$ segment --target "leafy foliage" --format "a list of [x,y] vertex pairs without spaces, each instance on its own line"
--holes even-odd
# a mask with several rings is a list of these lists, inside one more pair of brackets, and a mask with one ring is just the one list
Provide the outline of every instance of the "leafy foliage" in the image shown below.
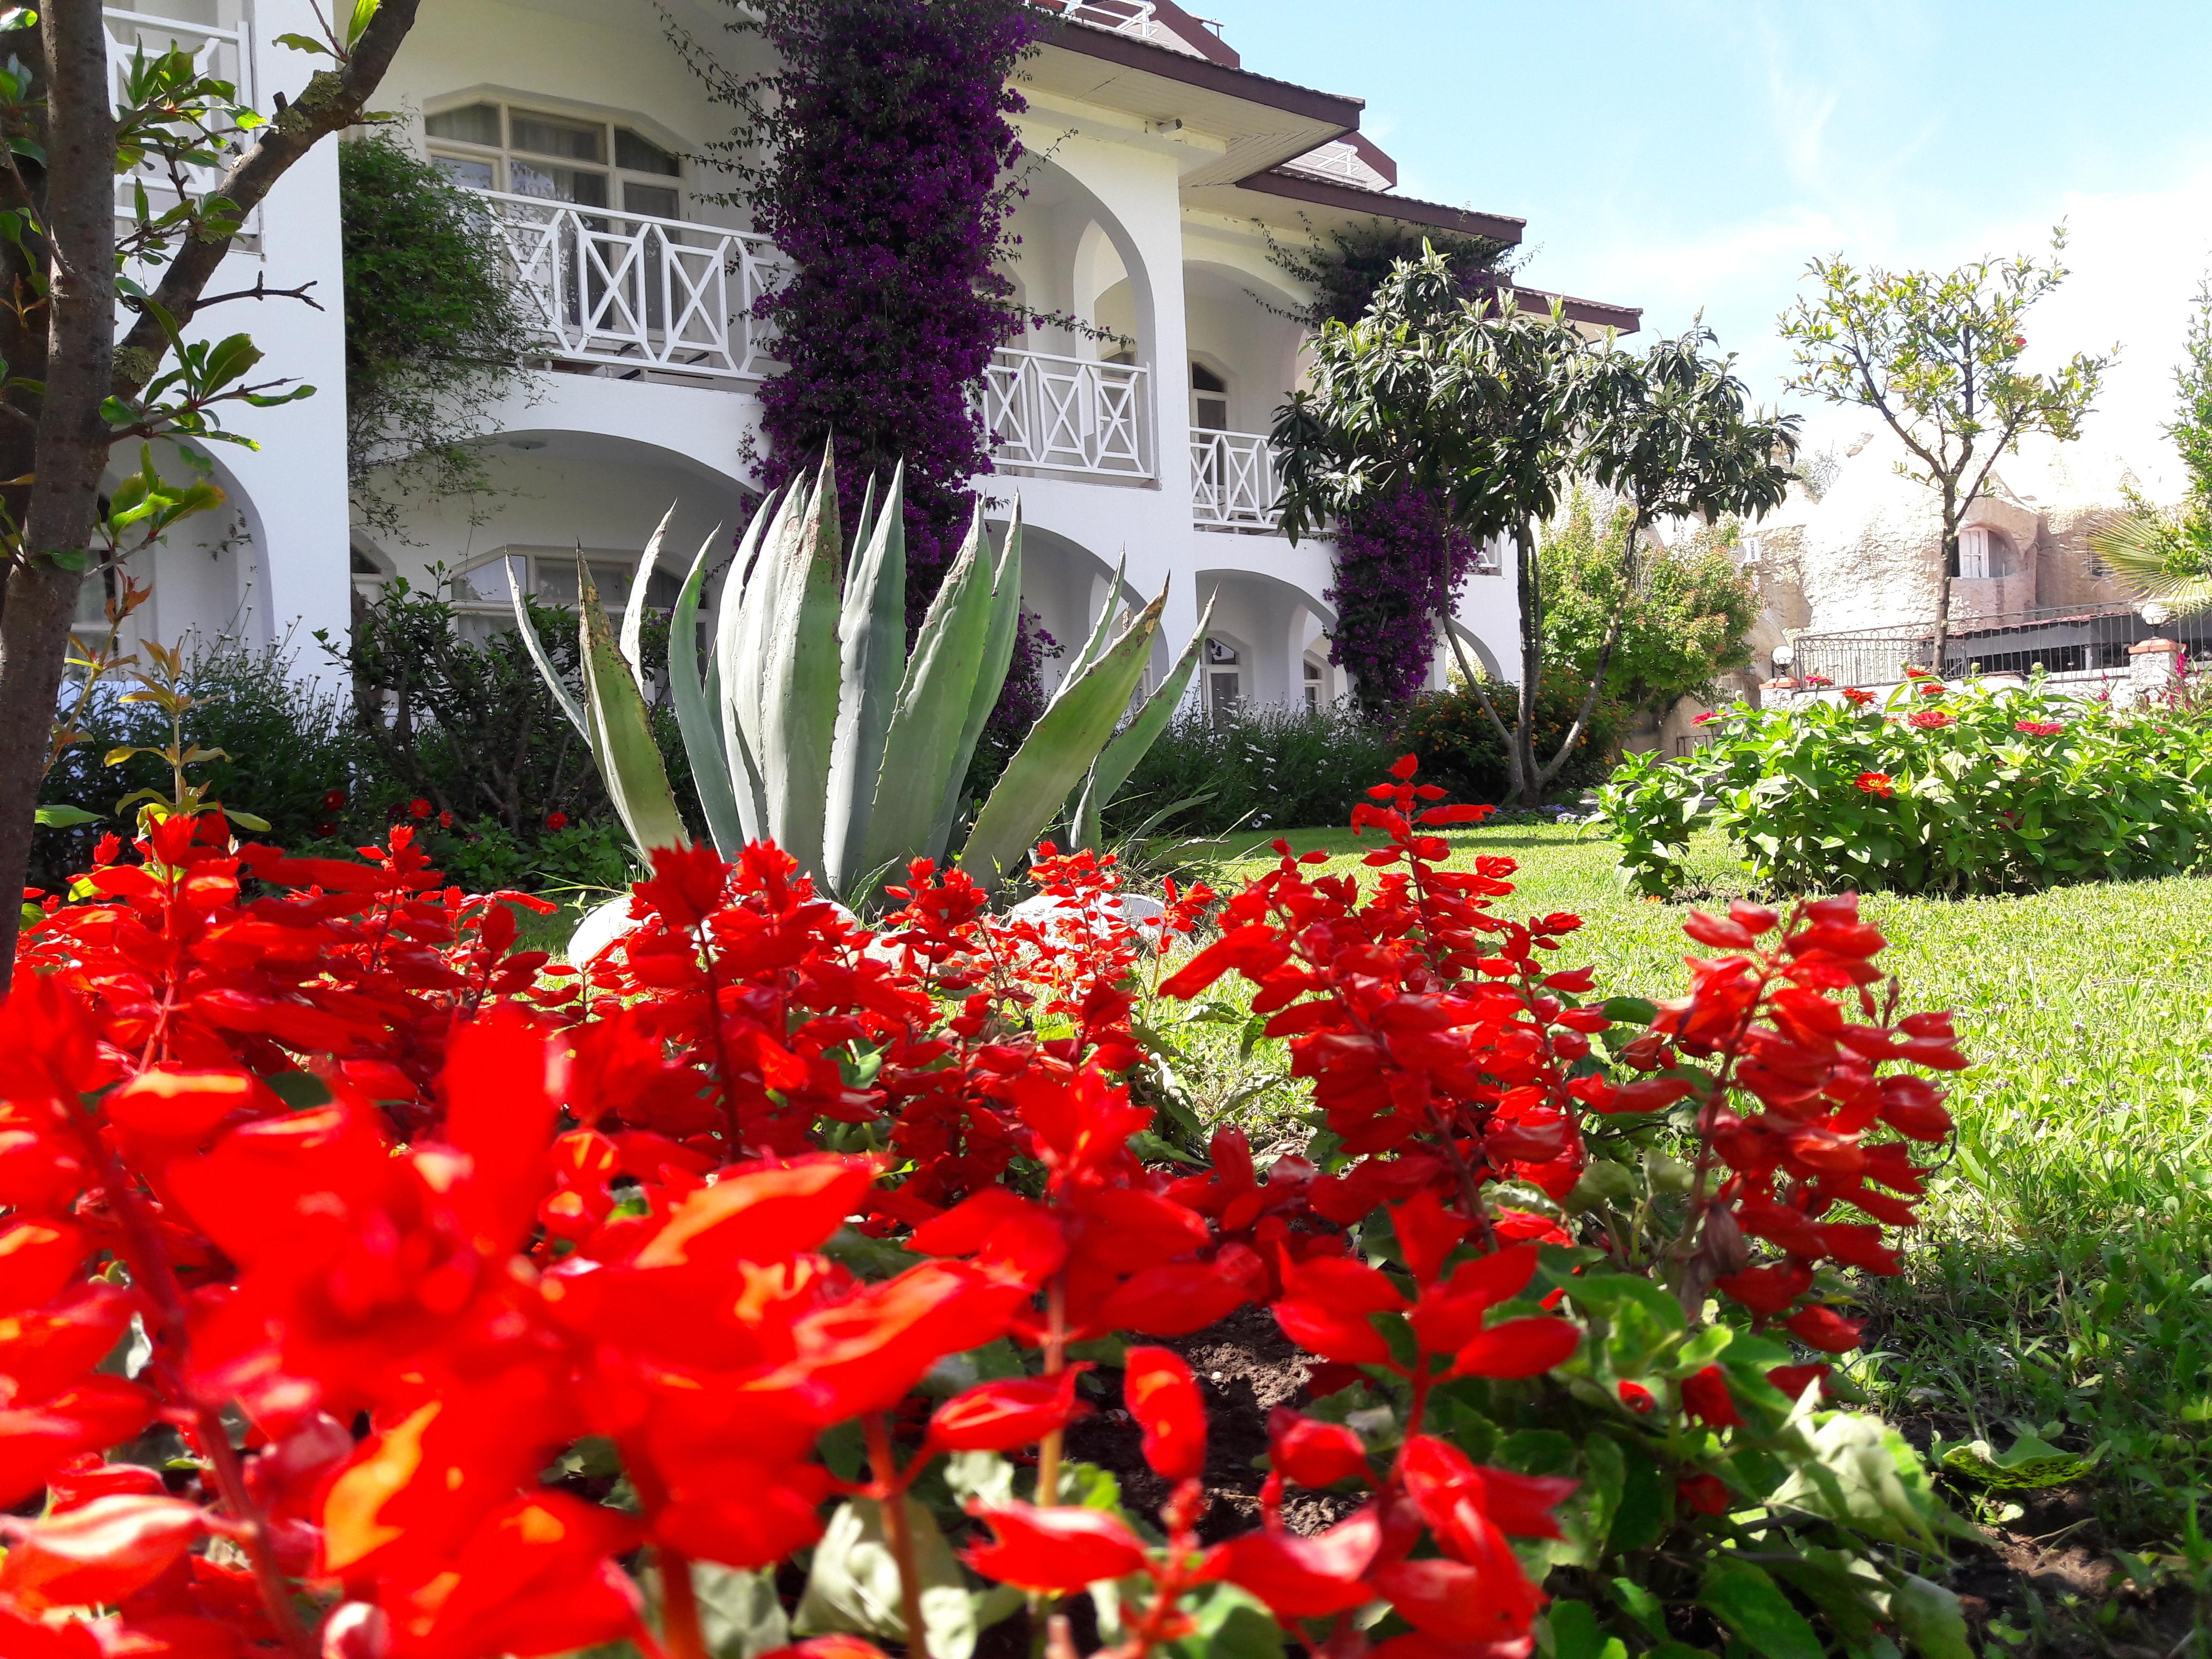
[[1243,707],[1211,714],[1194,709],[1179,714],[1139,763],[1119,799],[1104,814],[1109,831],[1132,832],[1164,812],[1164,827],[1200,833],[1341,822],[1360,799],[1366,784],[1404,750],[1393,747],[1391,734],[1345,708],[1299,709]]
[[2174,422],[2165,429],[2179,451],[2190,483],[2182,501],[2172,511],[2159,507],[2130,487],[2129,510],[2092,529],[2089,540],[2093,552],[2143,596],[2186,615],[2212,606],[2212,278],[2200,283],[2188,331],[2185,360],[2174,371],[2179,403]]
[[1369,718],[1386,721],[1419,688],[1431,667],[1440,617],[1454,613],[1466,582],[1480,567],[1480,545],[1445,520],[1433,495],[1417,489],[1400,486],[1345,514],[1334,526],[1332,582],[1324,597],[1338,611],[1330,635],[1329,660],[1352,672],[1354,698]]
[[477,495],[489,483],[475,441],[489,431],[495,406],[523,384],[535,337],[527,302],[508,274],[507,257],[481,204],[434,164],[417,158],[394,136],[377,131],[338,146],[344,298],[349,477],[355,509],[369,526],[397,534],[402,498]]
[[[1449,688],[1419,693],[1400,711],[1389,728],[1394,746],[1419,757],[1423,773],[1461,799],[1509,804],[1514,798],[1510,757],[1474,690],[1456,676]],[[1581,791],[1603,781],[1610,770],[1612,748],[1626,720],[1626,711],[1607,696],[1598,700],[1578,736],[1570,740],[1583,699],[1583,685],[1563,676],[1542,686],[1534,702],[1534,740],[1548,753],[1565,752],[1565,763],[1552,782],[1554,792]],[[1492,695],[1517,702],[1517,687],[1498,686]]]
[[[726,1633],[850,1632],[806,1651],[866,1659],[869,1637],[957,1659],[1021,1597],[1090,1593],[1119,1656],[1329,1641],[1349,1659],[1494,1643],[1596,1653],[1681,1637],[1811,1653],[1890,1626],[1945,1655],[1958,1603],[1905,1569],[1957,1529],[1909,1446],[1877,1419],[1825,1407],[1832,1356],[1856,1345],[1842,1268],[1887,1274],[1949,1117],[1929,1076],[1965,1067],[1948,1015],[1905,1013],[1855,899],[1692,917],[1692,990],[1677,1002],[1600,997],[1593,969],[1556,965],[1579,917],[1505,918],[1511,860],[1447,871],[1445,833],[1486,809],[1441,806],[1407,758],[1354,810],[1370,883],[1316,873],[1288,850],[1223,908],[1218,938],[1169,963],[1214,896],[1173,893],[1152,939],[1120,920],[1111,861],[1039,849],[1042,915],[994,919],[976,884],[917,860],[880,934],[838,913],[774,846],[666,851],[635,890],[632,932],[581,971],[516,948],[515,895],[466,897],[430,870],[405,826],[358,862],[238,847],[212,811],[149,822],[134,852],[104,845],[71,901],[47,902],[0,1021],[12,1314],[0,1344],[11,1410],[36,1420],[0,1464],[0,1502],[40,1513],[10,1522],[0,1630],[19,1649],[60,1628],[112,1648],[160,1641],[394,1659],[489,1659],[608,1644],[695,1656]],[[1237,1130],[1214,1134],[1209,1167],[1170,1174],[1144,1163],[1152,1114],[1124,1085],[1147,1062],[1138,998],[1195,999],[1237,975],[1312,1095],[1312,1140],[1261,1171]],[[1259,1528],[1206,1534],[1208,1412],[1195,1377],[1173,1351],[1112,1338],[1185,1336],[1255,1301],[1314,1358],[1313,1407],[1274,1414]],[[1168,1495],[1153,1532],[1064,1449],[1097,1373],[1110,1379]],[[1349,1516],[1310,1538],[1280,1525],[1290,1486],[1350,1497]]]
[[1680,882],[1688,836],[1703,826],[1717,827],[1750,862],[1756,879],[1790,890],[1989,892],[2027,890],[2064,882],[2170,873],[2202,867],[2212,855],[2212,723],[2186,702],[2125,710],[2048,696],[2038,687],[1993,689],[1972,681],[1954,687],[1925,678],[1908,680],[1881,702],[1854,688],[1793,709],[1754,710],[1740,703],[1710,718],[1713,743],[1685,761],[1632,754],[1600,795],[1605,816],[1621,842],[1623,875],[1646,893],[1666,894]]
[[1542,577],[1547,658],[1564,676],[1587,684],[1597,672],[1603,641],[1615,615],[1623,618],[1618,647],[1605,666],[1604,696],[1626,710],[1662,717],[1686,696],[1711,701],[1716,676],[1751,661],[1747,638],[1759,613],[1756,592],[1728,554],[1738,534],[1733,521],[1700,529],[1670,547],[1646,547],[1632,569],[1624,554],[1636,512],[1626,504],[1604,505],[1579,489],[1570,496],[1565,513],[1545,533]]
[[1255,223],[1267,246],[1269,263],[1315,292],[1310,306],[1295,316],[1318,334],[1331,323],[1352,325],[1365,314],[1382,285],[1401,263],[1421,259],[1430,251],[1441,258],[1464,293],[1472,297],[1492,294],[1509,272],[1512,263],[1510,246],[1480,236],[1464,236],[1377,218],[1332,228],[1324,238],[1306,223],[1307,242],[1303,247],[1285,247],[1266,224]]

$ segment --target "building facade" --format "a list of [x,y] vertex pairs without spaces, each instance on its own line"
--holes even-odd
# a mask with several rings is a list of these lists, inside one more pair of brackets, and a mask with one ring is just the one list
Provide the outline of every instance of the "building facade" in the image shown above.
[[[781,260],[691,159],[729,133],[730,116],[663,38],[659,11],[641,0],[444,0],[425,8],[378,95],[410,144],[484,198],[542,332],[545,359],[495,411],[483,446],[490,489],[481,496],[406,503],[397,535],[347,522],[339,311],[266,303],[250,321],[274,368],[316,383],[320,395],[246,428],[264,447],[221,467],[232,509],[150,555],[156,599],[143,628],[163,640],[195,629],[264,643],[346,629],[352,598],[393,580],[443,583],[484,629],[507,613],[507,570],[548,599],[572,599],[579,546],[618,595],[656,520],[675,508],[664,559],[673,574],[707,537],[739,526],[756,482],[760,384],[776,371],[774,338],[748,312]],[[1060,641],[1079,639],[1126,559],[1124,599],[1170,590],[1158,672],[1214,603],[1199,696],[1212,706],[1331,702],[1350,688],[1328,661],[1330,546],[1280,533],[1267,426],[1301,373],[1305,295],[1269,252],[1375,218],[1518,243],[1523,222],[1400,198],[1393,161],[1359,132],[1361,101],[1267,78],[1172,0],[1050,0],[1051,33],[1019,68],[1026,190],[1012,222],[1020,301],[1085,326],[1031,331],[995,357],[980,396],[995,471],[977,483],[996,521],[1021,499],[1026,605]],[[255,93],[295,90],[309,66],[273,36],[312,28],[306,0],[150,0],[165,15],[110,11],[118,45],[205,38],[268,79]],[[337,167],[327,147],[270,202],[254,246],[234,257],[242,282],[340,290]],[[1516,673],[1510,549],[1469,582],[1457,622],[1488,666]],[[730,34],[722,0],[671,0],[670,15],[740,76],[761,70],[757,37]],[[1633,309],[1571,301],[1578,327],[1635,329]],[[311,645],[300,665],[328,672]]]

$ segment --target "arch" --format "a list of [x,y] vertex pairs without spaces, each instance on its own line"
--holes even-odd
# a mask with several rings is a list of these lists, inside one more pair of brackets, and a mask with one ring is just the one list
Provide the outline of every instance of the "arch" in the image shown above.
[[1062,161],[1039,153],[1015,227],[1026,218],[1043,234],[1024,237],[1022,264],[1035,276],[1041,275],[1039,254],[1050,248],[1050,287],[1040,283],[1048,305],[1065,305],[1073,314],[1095,321],[1097,302],[1124,280],[1130,285],[1138,363],[1156,367],[1158,322],[1156,288],[1136,240],[1121,217]]

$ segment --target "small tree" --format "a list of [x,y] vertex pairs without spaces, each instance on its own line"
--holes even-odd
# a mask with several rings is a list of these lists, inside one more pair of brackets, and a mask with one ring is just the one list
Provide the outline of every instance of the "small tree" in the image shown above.
[[[204,477],[164,479],[151,458],[155,440],[174,440],[190,459],[206,441],[246,441],[219,428],[222,404],[280,403],[310,389],[250,379],[261,355],[243,333],[210,343],[185,338],[199,313],[219,302],[277,297],[266,285],[213,295],[206,291],[240,231],[280,178],[320,140],[368,118],[368,102],[413,21],[421,0],[354,0],[325,41],[288,36],[286,43],[330,59],[289,105],[268,119],[237,103],[235,87],[203,73],[187,50],[138,55],[116,83],[102,9],[90,0],[60,0],[39,10],[0,5],[0,119],[11,155],[0,176],[1,362],[0,489],[0,705],[11,717],[0,723],[0,893],[20,894],[28,865],[35,811],[80,586],[88,566],[144,547],[182,518],[220,502],[222,493]],[[11,975],[20,915],[13,899],[0,906],[0,988]],[[103,500],[102,478],[118,445],[143,458],[139,470]],[[127,210],[118,212],[118,179],[136,184]],[[118,339],[118,310],[131,320]]]
[[[1728,550],[1738,538],[1738,525],[1732,520],[1701,528],[1669,546],[1646,546],[1632,562],[1626,548],[1635,509],[1623,501],[1605,508],[1587,490],[1577,489],[1546,534],[1543,570],[1547,658],[1579,679],[1601,684],[1601,697],[1662,720],[1686,696],[1711,700],[1717,675],[1750,663],[1748,636],[1760,610],[1756,592]],[[1616,617],[1626,617],[1602,678],[1597,662]]]
[[1410,486],[1430,493],[1453,528],[1478,543],[1509,537],[1514,544],[1522,668],[1515,720],[1509,727],[1471,664],[1450,616],[1449,592],[1437,593],[1436,609],[1454,654],[1507,750],[1514,798],[1534,805],[1582,738],[1625,623],[1630,585],[1601,643],[1581,717],[1547,760],[1534,741],[1545,650],[1543,557],[1535,527],[1553,516],[1567,479],[1585,472],[1622,495],[1633,509],[1635,536],[1662,517],[1763,512],[1784,499],[1795,444],[1795,419],[1749,414],[1729,359],[1709,360],[1702,351],[1712,336],[1700,328],[1638,357],[1581,337],[1560,316],[1518,312],[1509,299],[1469,298],[1434,251],[1395,271],[1358,323],[1325,329],[1316,346],[1313,389],[1297,394],[1279,414],[1273,438],[1283,454],[1285,532],[1294,539],[1394,489]]
[[1834,404],[1864,408],[1879,414],[1911,453],[1899,471],[1938,492],[1944,563],[1938,590],[1935,667],[1941,673],[1954,582],[1959,572],[1959,528],[1996,464],[2025,434],[2043,434],[2064,442],[2074,440],[2117,353],[2077,354],[2048,375],[2025,373],[2017,366],[2027,347],[2025,313],[2069,274],[2060,260],[2066,240],[2063,225],[2054,229],[2048,262],[2024,254],[2009,260],[1985,257],[1950,272],[1861,270],[1838,256],[1807,267],[1821,290],[1781,317],[1780,335],[1793,346],[1798,369],[1789,388]]
[[2129,510],[2106,521],[2090,532],[2091,550],[2145,599],[2163,604],[2179,615],[2212,608],[2212,277],[2200,283],[2187,337],[2184,362],[2175,369],[2178,409],[2175,421],[2164,429],[2179,451],[2189,481],[2182,502],[2170,509],[2161,508],[2131,487],[2127,490]]

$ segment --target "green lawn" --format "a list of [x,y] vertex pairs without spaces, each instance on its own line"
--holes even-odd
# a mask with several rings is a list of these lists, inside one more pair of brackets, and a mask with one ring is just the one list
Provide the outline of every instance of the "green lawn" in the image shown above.
[[[1881,1340],[1860,1366],[1863,1380],[1887,1412],[1954,1438],[1988,1436],[2002,1449],[2021,1425],[2074,1449],[2102,1449],[2087,1492],[2106,1547],[2168,1547],[2212,1470],[2212,878],[2178,878],[1964,902],[1872,896],[1863,910],[1893,941],[1884,960],[1903,981],[1907,1006],[1954,1008],[1976,1066],[1954,1080],[1960,1145],[1936,1182],[1905,1278],[1866,1285]],[[1679,921],[1691,907],[1723,902],[1741,883],[1717,844],[1703,849],[1699,895],[1672,905],[1627,896],[1613,881],[1612,843],[1556,826],[1501,824],[1455,835],[1459,857],[1504,853],[1522,861],[1517,892],[1500,909],[1579,911],[1588,925],[1573,940],[1608,991],[1678,996],[1686,986]],[[1266,1043],[1242,1055],[1226,1012],[1193,1065],[1194,1097],[1261,1121],[1289,1091],[1254,1092],[1281,1064]],[[1223,848],[1217,888],[1268,866],[1266,836]],[[1293,831],[1292,846],[1350,855],[1358,844],[1346,832]]]

